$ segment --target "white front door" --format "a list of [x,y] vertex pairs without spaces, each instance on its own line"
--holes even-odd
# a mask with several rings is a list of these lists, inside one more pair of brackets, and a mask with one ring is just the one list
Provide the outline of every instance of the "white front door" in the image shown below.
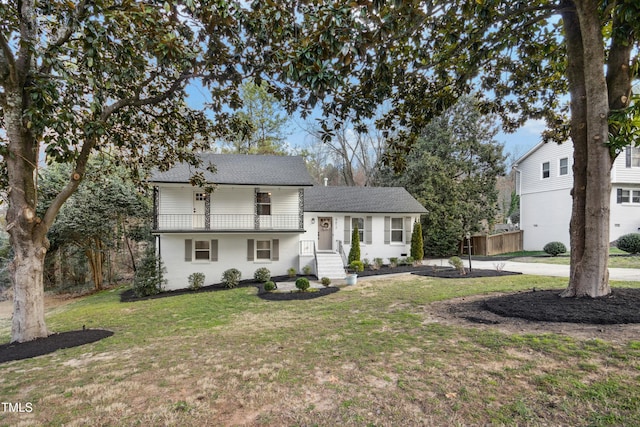
[[332,217],[319,217],[318,220],[318,250],[332,250]]
[[205,228],[205,204],[206,194],[203,192],[194,192],[193,205],[192,228]]

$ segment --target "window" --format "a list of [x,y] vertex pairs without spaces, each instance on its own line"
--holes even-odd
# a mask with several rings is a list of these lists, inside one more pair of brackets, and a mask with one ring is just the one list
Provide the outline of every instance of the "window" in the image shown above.
[[206,199],[206,193],[201,193],[197,192],[196,194],[195,192],[195,200],[198,201],[205,201]]
[[261,260],[271,260],[271,240],[257,240],[256,243],[256,259]]
[[364,242],[364,231],[365,233],[364,226],[365,228],[364,218],[352,218],[352,231],[353,233],[353,229],[358,228],[360,242]]
[[568,175],[568,158],[561,158],[559,162],[559,175]]
[[545,162],[543,163],[542,164],[542,178],[545,179],[550,177],[550,164],[549,162]]
[[195,241],[195,260],[209,260],[210,258],[210,243],[207,239],[207,241]]
[[640,190],[617,189],[617,203],[620,204],[625,203],[640,204]]
[[257,205],[257,215],[271,215],[271,193],[263,192],[258,192],[256,197]]
[[400,242],[400,243],[404,242],[404,241],[403,218],[391,218],[391,242]]
[[631,167],[640,167],[640,148],[636,147],[630,147]]

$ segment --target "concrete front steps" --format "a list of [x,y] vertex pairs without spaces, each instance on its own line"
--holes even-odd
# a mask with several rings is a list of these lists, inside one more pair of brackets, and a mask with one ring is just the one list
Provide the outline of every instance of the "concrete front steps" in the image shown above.
[[338,253],[332,252],[317,252],[316,256],[317,276],[319,280],[323,277],[327,277],[331,279],[345,279],[345,271],[342,258]]

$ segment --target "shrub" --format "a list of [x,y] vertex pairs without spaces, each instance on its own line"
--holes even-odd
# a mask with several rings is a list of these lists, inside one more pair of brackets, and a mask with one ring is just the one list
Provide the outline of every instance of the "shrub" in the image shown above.
[[295,283],[296,288],[298,288],[301,292],[305,292],[310,287],[310,283],[308,279],[303,277],[302,278],[298,278]]
[[396,257],[389,257],[390,267],[394,268],[395,267],[398,265],[398,258]]
[[424,257],[424,246],[422,232],[421,224],[419,221],[415,221],[413,231],[411,239],[411,256],[415,261],[420,262]]
[[291,278],[296,277],[297,273],[297,270],[294,268],[292,267],[287,270],[287,272],[289,277]]
[[350,269],[355,272],[362,272],[364,269],[364,265],[361,261],[357,260],[353,260],[349,265]]
[[221,280],[223,285],[228,288],[233,288],[237,286],[241,278],[241,272],[235,268],[231,268],[223,272],[222,278]]
[[354,227],[352,234],[351,246],[348,257],[349,264],[354,261],[360,261],[360,240],[358,226]]
[[265,292],[270,292],[276,289],[276,286],[274,282],[272,281],[266,281],[264,284],[264,288]]
[[631,254],[636,254],[640,253],[640,234],[636,233],[632,233],[621,236],[617,242],[617,247],[621,250]]
[[381,268],[383,264],[383,259],[378,257],[379,258],[374,258],[374,262],[372,265],[372,269],[377,270]]
[[265,267],[261,267],[256,270],[254,274],[254,279],[260,282],[266,282],[270,280],[271,276],[271,274],[269,269]]
[[331,282],[331,279],[327,277],[322,277],[321,280],[322,285],[324,285],[326,287],[330,286]]
[[552,256],[556,256],[560,254],[565,253],[567,250],[564,244],[560,242],[555,241],[549,243],[544,246],[543,251]]
[[163,265],[162,260],[157,257],[153,248],[148,248],[145,254],[137,269],[133,282],[133,290],[137,297],[142,297],[157,294],[161,292],[166,281],[164,278],[164,274],[166,269]]
[[413,258],[409,256],[409,257],[399,259],[398,262],[399,265],[409,265],[409,266],[413,265],[414,261],[414,259]]
[[459,272],[460,276],[466,274],[464,266],[462,261],[459,257],[455,256],[451,257],[448,261],[449,265],[450,265]]
[[312,269],[309,265],[305,265],[302,270],[304,275],[310,275],[312,271]]
[[188,277],[189,289],[195,290],[199,289],[203,286],[205,278],[205,274],[200,272],[195,272],[197,273],[193,273]]
[[369,259],[368,258],[364,258],[362,261],[364,268],[367,269],[371,267],[371,263]]

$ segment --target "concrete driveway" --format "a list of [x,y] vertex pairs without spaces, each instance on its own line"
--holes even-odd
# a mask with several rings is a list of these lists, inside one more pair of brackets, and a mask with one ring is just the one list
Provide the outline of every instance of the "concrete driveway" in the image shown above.
[[[485,269],[495,269],[499,267],[503,270],[508,271],[519,272],[524,274],[548,276],[561,277],[569,277],[569,265],[562,265],[538,263],[529,263],[509,261],[482,261],[472,260],[472,268]],[[622,268],[609,268],[610,280],[623,281],[640,281],[640,269]],[[430,260],[427,264],[443,266],[448,266],[448,259]],[[463,259],[465,267],[468,268],[468,259]]]

